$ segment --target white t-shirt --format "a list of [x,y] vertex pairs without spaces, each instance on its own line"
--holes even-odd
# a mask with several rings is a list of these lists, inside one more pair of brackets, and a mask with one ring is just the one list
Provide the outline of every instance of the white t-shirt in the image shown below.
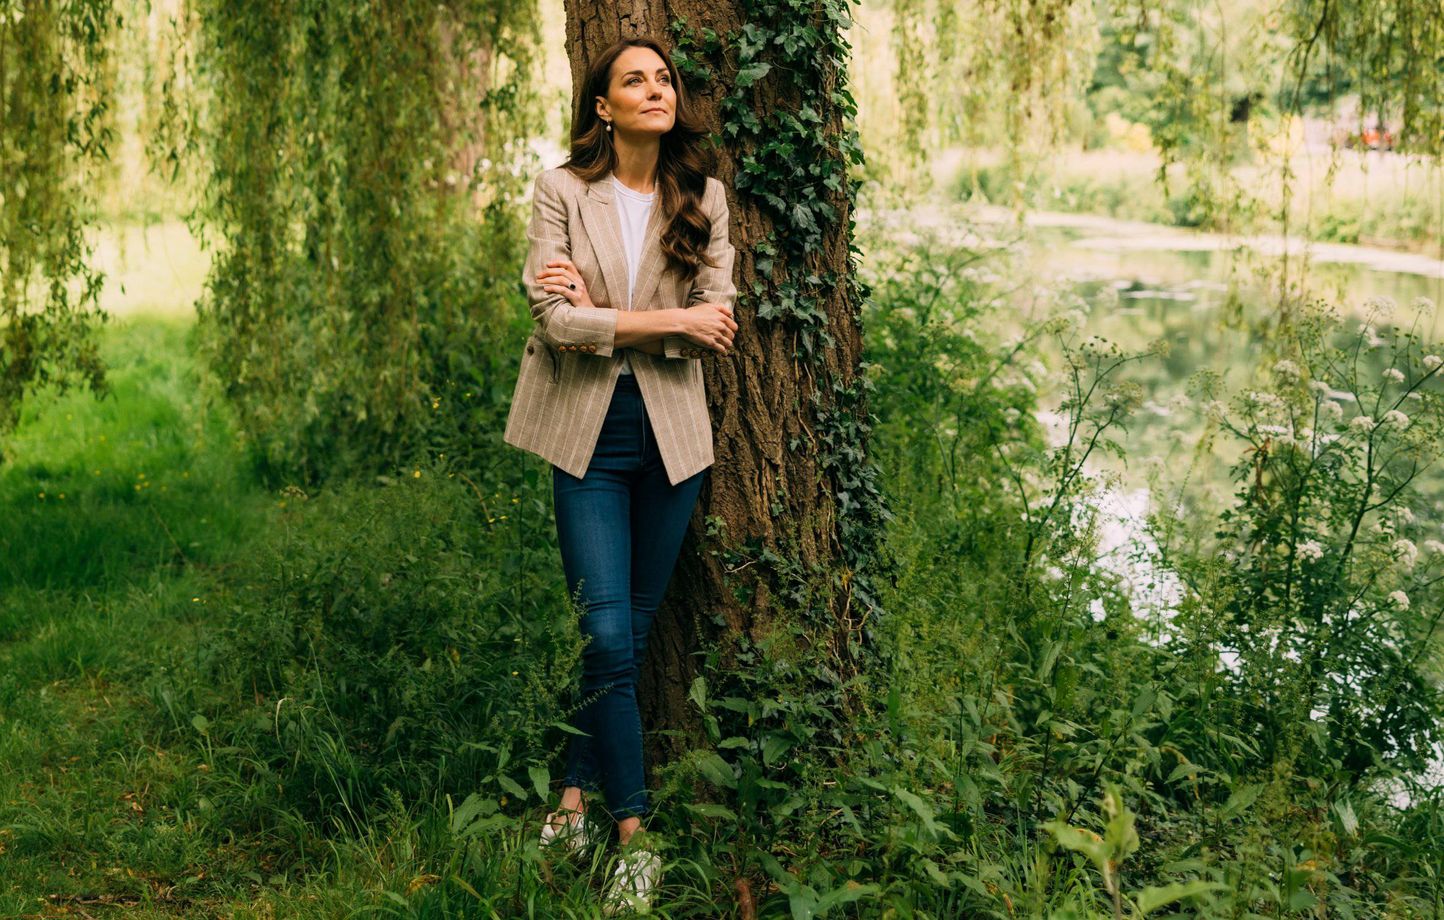
[[[623,241],[628,267],[628,309],[632,309],[631,299],[640,260],[643,239],[649,216],[656,196],[655,192],[648,194],[639,193],[627,187],[613,175],[612,180],[615,201],[619,216]],[[633,373],[626,349],[623,349],[622,373]]]

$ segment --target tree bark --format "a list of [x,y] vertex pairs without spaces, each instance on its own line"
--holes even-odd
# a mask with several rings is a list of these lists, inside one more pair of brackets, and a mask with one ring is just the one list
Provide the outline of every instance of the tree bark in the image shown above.
[[439,116],[450,155],[450,170],[457,179],[457,191],[469,192],[473,205],[479,212],[485,203],[484,189],[480,183],[473,185],[470,180],[486,148],[486,121],[479,103],[492,89],[492,72],[495,50],[489,43],[470,41],[466,24],[457,22],[449,9],[442,7],[437,14],[438,65],[447,76],[446,92],[441,95]]
[[[718,537],[707,537],[707,519],[721,520],[727,548],[753,541],[786,558],[835,573],[843,564],[836,484],[828,481],[815,450],[789,447],[812,442],[812,394],[820,379],[850,383],[860,372],[862,345],[858,304],[850,303],[846,285],[838,284],[822,305],[833,344],[811,361],[793,359],[798,337],[785,323],[759,319],[749,293],[754,282],[770,280],[756,271],[753,247],[773,229],[766,212],[736,192],[734,181],[746,151],[725,143],[719,149],[716,175],[728,189],[731,237],[737,253],[734,270],[739,296],[734,310],[739,327],[730,355],[704,361],[704,371],[716,454],[652,634],[639,692],[649,765],[667,761],[702,739],[697,709],[686,697],[702,662],[696,653],[711,641],[744,632],[756,638],[766,633],[773,618],[790,612],[773,610],[778,584],[766,565],[741,562],[727,572]],[[621,36],[650,33],[671,48],[669,23],[680,18],[695,32],[709,28],[724,36],[741,34],[744,7],[735,0],[637,1],[619,4],[585,0],[566,0],[566,37],[575,99],[589,60]],[[805,265],[773,264],[778,277],[849,273],[851,191],[846,184],[828,199],[838,214],[834,229]],[[685,85],[691,101],[718,137],[723,137],[720,106],[733,89],[736,63],[724,42],[725,60],[707,60],[715,75],[711,85]],[[841,135],[843,116],[830,91],[842,85],[842,68],[820,60],[831,72],[819,75],[828,92],[807,101],[822,115],[830,137]],[[825,601],[837,625],[829,655],[846,646],[845,635],[857,627],[846,574],[842,589]],[[748,89],[756,112],[796,111],[800,103],[760,81]]]

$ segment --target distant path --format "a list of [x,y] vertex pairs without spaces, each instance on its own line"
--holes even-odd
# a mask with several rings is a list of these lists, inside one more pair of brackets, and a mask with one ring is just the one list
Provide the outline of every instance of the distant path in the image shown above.
[[210,254],[202,249],[183,221],[169,220],[151,225],[129,224],[107,224],[92,232],[93,251],[90,265],[106,273],[99,304],[106,313],[121,317],[139,314],[193,318],[195,303],[202,293],[210,262]]

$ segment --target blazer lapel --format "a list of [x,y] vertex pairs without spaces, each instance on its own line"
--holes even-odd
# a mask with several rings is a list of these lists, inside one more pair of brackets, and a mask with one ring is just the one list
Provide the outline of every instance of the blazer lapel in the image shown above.
[[[620,220],[614,205],[610,172],[599,179],[588,183],[587,194],[581,199],[581,213],[589,240],[597,257],[613,306],[618,309],[627,309],[628,273]],[[649,215],[643,238],[641,254],[631,304],[638,309],[648,309],[663,272],[664,255],[660,246],[662,216],[659,195]]]

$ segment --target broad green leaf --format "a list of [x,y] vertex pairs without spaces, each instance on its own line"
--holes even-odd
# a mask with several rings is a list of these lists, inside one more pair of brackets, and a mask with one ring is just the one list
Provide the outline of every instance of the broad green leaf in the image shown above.
[[876,894],[881,890],[877,884],[865,884],[849,879],[841,886],[829,892],[818,899],[816,907],[818,916],[840,904],[853,902],[867,896]]
[[1252,805],[1262,792],[1263,786],[1259,784],[1246,784],[1236,789],[1230,796],[1223,807],[1221,816],[1228,818],[1236,816]]
[[1084,854],[1096,865],[1103,866],[1107,862],[1106,846],[1102,838],[1094,832],[1080,828],[1076,828],[1059,821],[1048,821],[1041,826],[1052,832],[1060,845],[1070,850]]
[[547,799],[549,788],[549,771],[545,765],[533,765],[528,767],[528,772],[539,798],[543,801]]
[[1333,804],[1333,809],[1345,834],[1351,837],[1357,834],[1359,825],[1357,817],[1350,803],[1346,800],[1341,800]]
[[709,752],[700,757],[698,761],[698,767],[703,776],[715,785],[727,788],[736,788],[736,779],[731,766],[717,754]]
[[703,817],[721,819],[734,821],[738,820],[736,815],[733,811],[722,805],[713,803],[695,803],[685,805],[690,811]]
[[1139,913],[1144,915],[1160,907],[1188,897],[1206,894],[1212,891],[1225,888],[1222,884],[1200,880],[1194,880],[1189,882],[1173,883],[1162,886],[1151,886],[1144,889],[1138,896],[1136,900]]
[[950,829],[937,823],[932,809],[925,801],[915,794],[899,786],[894,786],[892,790],[893,794],[906,804],[922,821],[926,829],[936,837],[951,837],[955,836]]
[[763,741],[762,750],[764,764],[770,766],[792,746],[792,739],[784,735],[773,733],[766,736]]
[[502,774],[498,779],[499,784],[506,790],[514,795],[521,801],[525,801],[527,797],[527,791],[508,776]]

